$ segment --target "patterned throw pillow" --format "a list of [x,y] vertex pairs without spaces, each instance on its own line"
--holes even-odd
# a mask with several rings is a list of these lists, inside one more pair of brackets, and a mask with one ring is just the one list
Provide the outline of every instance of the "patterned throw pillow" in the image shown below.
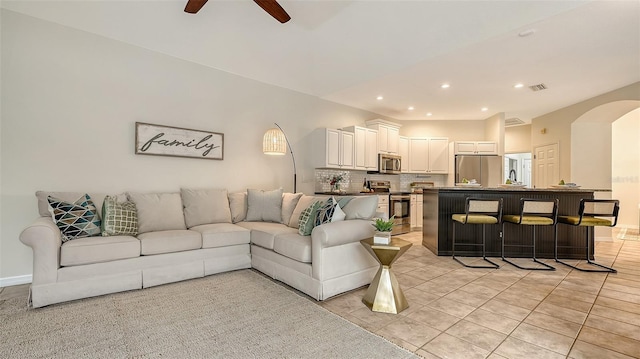
[[52,215],[54,221],[60,230],[62,235],[62,241],[65,242],[73,239],[100,235],[101,231],[101,222],[98,216],[96,207],[88,194],[86,194],[72,203],[67,202],[48,196],[47,200],[49,204],[49,211]]
[[318,226],[322,224],[331,222],[335,211],[338,204],[334,197],[330,197],[318,210],[315,220],[315,226]]
[[308,207],[302,212],[299,218],[299,226],[298,231],[300,235],[305,236],[310,235],[313,229],[318,208],[322,206],[323,202],[321,201],[315,201]]
[[108,236],[129,235],[133,236],[137,235],[138,231],[137,211],[135,203],[128,201],[119,203],[115,197],[111,196],[106,196],[103,203],[102,212],[102,236]]

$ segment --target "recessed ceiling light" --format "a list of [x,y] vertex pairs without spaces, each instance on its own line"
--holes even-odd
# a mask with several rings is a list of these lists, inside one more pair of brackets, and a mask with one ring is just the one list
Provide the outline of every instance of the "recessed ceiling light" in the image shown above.
[[526,37],[534,34],[537,31],[534,29],[526,29],[528,30],[524,30],[518,33],[518,36],[522,37]]
[[481,111],[485,112],[489,110],[488,109],[487,107],[483,107],[482,109],[481,107]]
[[450,84],[446,83],[443,83],[441,86],[441,88],[445,89],[450,87]]
[[514,85],[514,88],[520,89],[518,88],[522,88],[525,86],[521,83],[518,83]]
[[432,116],[432,112],[431,114],[430,112],[425,115],[427,116]]
[[413,106],[409,106],[408,109],[409,111],[413,111],[414,109],[414,107]]
[[384,98],[384,97],[380,95],[375,98],[378,100],[383,100]]

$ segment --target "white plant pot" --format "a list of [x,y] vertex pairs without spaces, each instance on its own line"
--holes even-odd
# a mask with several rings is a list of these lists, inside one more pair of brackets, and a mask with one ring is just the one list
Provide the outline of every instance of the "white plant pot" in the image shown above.
[[374,244],[388,245],[390,243],[391,237],[391,232],[384,232],[376,231],[374,234],[373,240]]

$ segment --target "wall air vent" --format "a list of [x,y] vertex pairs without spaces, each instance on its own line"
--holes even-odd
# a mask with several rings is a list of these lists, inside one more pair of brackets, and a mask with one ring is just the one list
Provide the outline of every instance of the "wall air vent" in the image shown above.
[[547,89],[547,86],[544,84],[540,83],[540,84],[529,86],[529,88],[533,91],[539,91]]
[[514,117],[515,118],[509,118],[505,120],[505,127],[520,125],[526,123],[522,120]]

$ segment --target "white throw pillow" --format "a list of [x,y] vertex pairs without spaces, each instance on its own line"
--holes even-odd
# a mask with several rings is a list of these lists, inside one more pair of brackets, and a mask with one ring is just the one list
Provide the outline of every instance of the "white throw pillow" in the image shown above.
[[301,193],[284,193],[282,200],[282,223],[283,223],[288,225],[291,219],[292,214],[296,207],[299,200],[303,194]]
[[346,217],[346,213],[342,210],[339,204],[336,204],[336,206],[334,210],[333,215],[331,219],[331,222],[343,221]]
[[243,192],[232,193],[228,194],[229,201],[232,220],[232,223],[237,223],[245,220],[247,212],[247,193]]
[[304,195],[300,197],[300,198],[290,218],[288,225],[289,227],[299,229],[299,219],[303,211],[316,201],[319,199],[313,196]]
[[128,199],[136,204],[138,219],[138,234],[155,231],[172,230],[182,230],[186,229],[182,203],[180,193],[127,193]]
[[181,195],[184,208],[184,215],[187,228],[204,224],[223,223],[231,223],[231,214],[227,190],[223,189],[188,189],[182,188]]
[[366,195],[364,196],[356,196],[345,205],[343,209],[346,215],[346,220],[357,219],[365,219],[367,220],[373,218],[376,212],[378,204],[378,195]]
[[282,189],[268,191],[253,189],[248,189],[247,194],[247,201],[248,207],[247,212],[246,221],[260,221],[282,223]]

